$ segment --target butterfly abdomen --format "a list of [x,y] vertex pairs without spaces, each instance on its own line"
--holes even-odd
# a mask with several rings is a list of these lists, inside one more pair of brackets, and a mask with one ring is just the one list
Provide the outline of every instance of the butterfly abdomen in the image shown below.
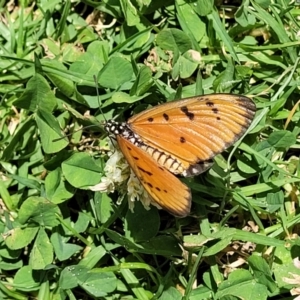
[[141,148],[149,154],[154,160],[158,162],[158,164],[164,167],[174,174],[181,174],[185,171],[181,163],[175,158],[158,149],[156,149],[144,143],[142,143],[139,147]]

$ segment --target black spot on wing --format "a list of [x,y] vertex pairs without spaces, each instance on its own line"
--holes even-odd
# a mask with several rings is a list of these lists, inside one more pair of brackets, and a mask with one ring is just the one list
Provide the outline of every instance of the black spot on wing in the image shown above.
[[170,120],[169,119],[169,116],[165,113],[164,112],[163,116],[166,121]]
[[149,122],[153,122],[154,119],[151,117],[149,117],[148,120]]
[[188,108],[186,106],[182,106],[184,107],[181,107],[181,111],[185,114],[188,112]]
[[217,108],[212,108],[213,113],[217,114],[219,111]]
[[150,172],[138,166],[138,168],[141,172],[145,173],[150,176],[154,175]]
[[153,186],[150,182],[146,182],[147,185],[151,188],[153,188]]
[[188,111],[187,116],[190,120],[193,120],[194,118],[194,114],[190,112],[189,113]]
[[180,137],[180,141],[181,143],[185,143],[186,141],[187,140],[183,137]]
[[194,118],[194,114],[188,111],[188,110],[187,106],[184,106],[180,108],[183,113],[191,120],[195,119]]
[[214,103],[210,101],[207,101],[206,104],[208,107],[213,107],[214,105]]

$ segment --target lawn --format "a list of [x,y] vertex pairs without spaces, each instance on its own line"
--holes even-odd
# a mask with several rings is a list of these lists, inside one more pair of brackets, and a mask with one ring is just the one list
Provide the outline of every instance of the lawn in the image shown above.
[[[0,6],[0,167],[0,299],[176,299],[247,299],[295,299],[300,293],[299,185],[300,79],[299,55],[300,45],[300,2],[257,0],[225,2],[204,0],[161,0],[51,1],[1,1]],[[178,177],[192,192],[191,212],[181,219],[151,204],[139,181],[134,177],[113,136],[108,136],[104,126],[108,119],[123,122],[149,108],[183,98],[219,93],[245,95],[257,105],[254,119],[237,141],[215,157],[213,165],[206,172],[194,177]],[[158,181],[168,189],[168,182]],[[185,110],[186,116],[191,117],[191,111]]]

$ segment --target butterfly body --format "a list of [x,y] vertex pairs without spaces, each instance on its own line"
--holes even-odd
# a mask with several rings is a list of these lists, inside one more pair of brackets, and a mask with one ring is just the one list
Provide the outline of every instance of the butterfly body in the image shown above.
[[190,212],[191,194],[189,188],[180,181],[174,174],[186,176],[192,176],[202,173],[211,166],[213,157],[227,148],[239,139],[250,125],[256,110],[254,103],[248,98],[240,95],[220,94],[213,94],[188,98],[159,105],[142,112],[130,118],[127,123],[118,123],[114,121],[108,121],[105,126],[106,131],[115,135],[120,148],[132,169],[154,201],[168,211],[177,216],[185,216]]

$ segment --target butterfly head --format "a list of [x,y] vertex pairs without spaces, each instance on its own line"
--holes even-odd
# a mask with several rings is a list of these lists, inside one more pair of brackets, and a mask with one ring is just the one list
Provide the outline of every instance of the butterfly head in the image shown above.
[[127,126],[128,127],[126,123],[119,123],[113,120],[110,120],[105,123],[104,127],[107,132],[112,134],[117,135],[123,134],[123,132],[127,130]]
[[116,136],[118,136],[119,135],[128,140],[132,143],[138,146],[139,146],[143,143],[140,137],[140,136],[133,132],[129,125],[130,124],[124,123],[126,122],[119,123],[113,120],[110,120],[106,122],[104,127],[107,132]]

